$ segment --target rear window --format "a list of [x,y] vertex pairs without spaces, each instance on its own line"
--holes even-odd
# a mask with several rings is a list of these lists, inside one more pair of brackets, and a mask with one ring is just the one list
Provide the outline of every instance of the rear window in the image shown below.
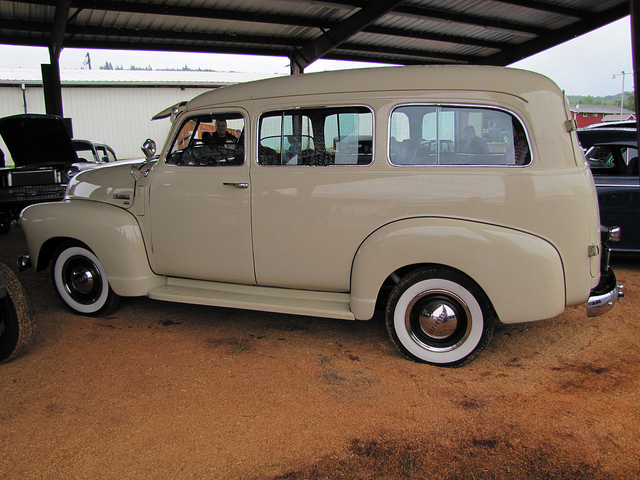
[[396,108],[392,113],[390,121],[389,156],[390,162],[395,165],[527,165],[531,162],[530,148],[522,123],[513,115],[499,109],[470,107],[409,105]]

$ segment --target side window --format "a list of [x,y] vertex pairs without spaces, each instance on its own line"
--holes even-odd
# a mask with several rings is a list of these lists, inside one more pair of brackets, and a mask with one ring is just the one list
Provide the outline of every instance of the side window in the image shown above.
[[73,143],[74,149],[78,158],[78,161],[83,162],[87,162],[96,163],[96,160],[92,146],[90,143],[75,141]]
[[166,160],[167,164],[185,166],[229,166],[240,165],[244,163],[244,131],[245,121],[241,114],[234,113],[213,114],[199,115],[188,119],[183,123],[174,141]]
[[437,107],[421,106],[412,106],[397,109],[392,113],[390,127],[389,155],[392,162],[397,165],[424,165],[437,163],[436,145],[437,141],[437,127],[436,123],[437,113]]
[[614,146],[598,145],[590,148],[585,155],[592,172],[597,175],[627,175],[638,176],[638,154],[637,149],[620,146]]
[[117,160],[117,158],[114,151],[107,147],[106,152],[108,159],[109,162],[113,162]]
[[261,116],[260,121],[258,160],[260,165],[290,166],[295,165],[316,166],[339,165],[366,165],[372,162],[373,113],[365,107],[346,107],[328,108],[299,109],[269,112]]
[[105,147],[101,146],[96,146],[96,151],[100,160],[100,162],[105,163],[112,161],[112,160],[109,156],[108,150]]
[[96,163],[95,158],[92,150],[88,148],[84,148],[80,149],[76,146],[76,153],[80,162],[89,162]]
[[593,173],[614,175],[618,173],[616,168],[620,163],[620,159],[616,162],[612,149],[608,146],[594,146],[589,149],[585,155],[589,165]]
[[392,113],[390,121],[389,160],[396,165],[528,165],[531,161],[530,149],[523,126],[515,116],[501,110],[486,108],[463,107],[417,106],[397,107]]

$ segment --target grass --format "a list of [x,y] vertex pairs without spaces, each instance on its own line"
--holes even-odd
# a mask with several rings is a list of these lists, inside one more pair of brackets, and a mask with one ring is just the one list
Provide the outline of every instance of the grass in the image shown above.
[[412,452],[409,452],[409,478],[412,479],[413,479],[413,472],[415,464],[412,454]]
[[469,468],[471,475],[471,479],[473,480],[483,480],[479,478],[477,479],[476,478],[473,473],[473,472],[470,467]]
[[247,347],[246,343],[243,341],[242,336],[234,346],[233,353],[234,357],[242,353]]

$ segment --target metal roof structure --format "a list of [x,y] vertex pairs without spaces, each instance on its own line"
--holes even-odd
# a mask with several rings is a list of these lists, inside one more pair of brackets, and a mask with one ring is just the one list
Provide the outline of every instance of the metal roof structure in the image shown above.
[[293,68],[301,70],[319,58],[324,58],[402,64],[466,64],[507,65],[626,16],[630,13],[632,0],[252,0],[3,0],[0,4],[0,44],[47,46],[56,53],[66,47],[274,55],[292,58]]
[[[43,67],[43,77],[53,92],[59,87],[58,61],[61,50],[66,47],[270,55],[290,57],[292,73],[302,73],[306,67],[319,58],[350,60],[398,64],[442,64],[507,65],[631,14],[636,0],[202,0],[1,0],[0,5],[0,44],[48,46],[51,59],[50,69]],[[638,55],[634,52],[634,65],[638,65]],[[634,43],[640,32],[635,28]]]

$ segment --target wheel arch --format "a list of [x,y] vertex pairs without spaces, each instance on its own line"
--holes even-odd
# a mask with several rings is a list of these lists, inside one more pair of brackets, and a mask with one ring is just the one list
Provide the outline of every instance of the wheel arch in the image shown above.
[[33,263],[34,269],[39,272],[47,269],[50,264],[57,249],[64,243],[68,241],[77,241],[79,244],[84,245],[88,248],[83,242],[66,236],[48,238],[42,245],[37,256],[37,260]]
[[93,252],[103,265],[110,284],[116,294],[123,296],[139,296],[146,295],[148,291],[164,283],[164,277],[153,274],[149,264],[142,234],[136,219],[130,212],[115,206],[92,201],[69,201],[65,202],[41,204],[31,206],[22,211],[21,224],[26,236],[30,257],[36,270],[43,270],[49,265],[57,248],[65,242],[71,240],[78,242]]
[[525,232],[473,221],[436,217],[406,219],[388,224],[374,232],[362,243],[354,258],[351,281],[351,309],[357,319],[369,319],[373,315],[376,303],[384,292],[384,288],[415,269],[432,265],[457,271],[470,279],[485,293],[498,317],[504,323],[516,323],[550,318],[561,313],[565,307],[565,281],[562,260],[558,251],[548,241]]

